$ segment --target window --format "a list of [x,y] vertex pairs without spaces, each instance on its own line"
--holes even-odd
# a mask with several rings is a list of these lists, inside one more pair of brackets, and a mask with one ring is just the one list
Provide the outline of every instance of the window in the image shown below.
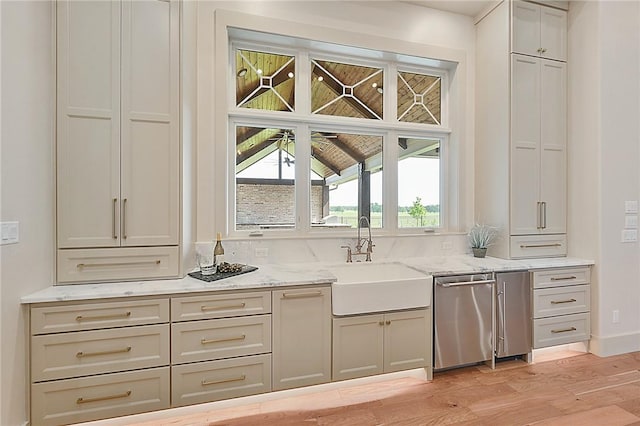
[[[345,55],[344,47],[333,52],[327,43],[319,52],[309,48],[291,48],[292,43],[270,46],[232,40],[230,45],[235,93],[233,104],[229,105],[228,121],[234,156],[233,185],[229,187],[234,213],[230,218],[229,228],[239,232],[254,231],[308,233],[336,232],[356,227],[360,216],[368,218],[371,227],[398,232],[443,227],[442,176],[442,151],[448,140],[446,97],[447,70],[415,65],[421,61],[414,58],[410,64],[381,60],[381,52],[354,50],[354,56]],[[383,173],[391,163],[390,171]]]

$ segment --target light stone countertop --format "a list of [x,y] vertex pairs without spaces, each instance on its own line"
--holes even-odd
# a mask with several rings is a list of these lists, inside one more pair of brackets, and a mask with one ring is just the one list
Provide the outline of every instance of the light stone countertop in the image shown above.
[[[328,284],[336,281],[335,275],[331,273],[331,267],[337,263],[313,262],[308,263],[273,264],[257,265],[259,269],[256,271],[211,282],[206,282],[188,276],[179,279],[88,284],[60,285],[52,286],[32,294],[22,297],[21,302],[25,304],[90,300],[142,296],[183,295],[204,292],[236,290],[256,290],[290,286]],[[437,276],[486,272],[508,271],[565,267],[576,267],[594,265],[593,261],[574,258],[554,258],[515,260],[508,260],[489,257],[480,259],[469,255],[462,255],[422,257],[395,259],[374,260],[374,263],[399,262],[430,275]]]

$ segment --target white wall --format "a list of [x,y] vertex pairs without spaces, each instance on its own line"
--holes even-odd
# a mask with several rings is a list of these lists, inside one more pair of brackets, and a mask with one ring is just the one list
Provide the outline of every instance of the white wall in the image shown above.
[[[602,356],[640,350],[640,251],[638,243],[621,243],[621,232],[624,227],[624,201],[640,199],[640,176],[638,171],[640,160],[640,37],[640,6],[638,2],[607,1],[603,2],[572,2],[569,14],[569,112],[569,191],[569,250],[571,255],[592,258],[596,261],[593,276],[592,352]],[[613,323],[613,310],[619,310],[620,323]]]
[[53,225],[54,202],[53,87],[53,3],[46,1],[1,1],[0,5],[1,15],[1,80],[2,94],[1,163],[2,185],[0,215],[1,221],[20,221],[20,243],[0,247],[0,294],[1,312],[0,354],[2,361],[0,369],[1,384],[0,425],[7,426],[23,424],[27,418],[27,393],[26,312],[20,304],[20,297],[51,285],[53,281],[54,256]]

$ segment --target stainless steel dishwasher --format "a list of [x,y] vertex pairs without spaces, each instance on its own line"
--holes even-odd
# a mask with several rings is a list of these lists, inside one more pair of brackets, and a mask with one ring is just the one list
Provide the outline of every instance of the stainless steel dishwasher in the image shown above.
[[486,361],[494,362],[495,298],[495,281],[492,274],[458,275],[435,278],[434,293],[434,369],[443,369]]

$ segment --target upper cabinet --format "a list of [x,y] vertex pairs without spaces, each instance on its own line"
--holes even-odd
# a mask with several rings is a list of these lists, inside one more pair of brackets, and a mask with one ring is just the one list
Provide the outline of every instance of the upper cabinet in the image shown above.
[[475,218],[498,228],[501,235],[489,251],[489,255],[506,258],[566,256],[567,176],[567,110],[566,11],[523,1],[504,1],[476,24],[476,63]]
[[[60,250],[72,249],[177,246],[179,242],[180,137],[179,132],[179,3],[175,1],[90,1],[57,1],[57,243]],[[136,272],[107,274],[111,279],[147,277],[146,267]],[[110,264],[126,264],[127,252],[110,253]],[[80,262],[85,271],[98,267],[94,259],[91,264]],[[160,275],[177,275],[165,269]],[[92,280],[91,273],[83,279]],[[58,252],[59,259],[67,254]]]
[[567,15],[566,11],[522,1],[514,1],[512,5],[511,52],[518,53],[562,61],[567,61]]

